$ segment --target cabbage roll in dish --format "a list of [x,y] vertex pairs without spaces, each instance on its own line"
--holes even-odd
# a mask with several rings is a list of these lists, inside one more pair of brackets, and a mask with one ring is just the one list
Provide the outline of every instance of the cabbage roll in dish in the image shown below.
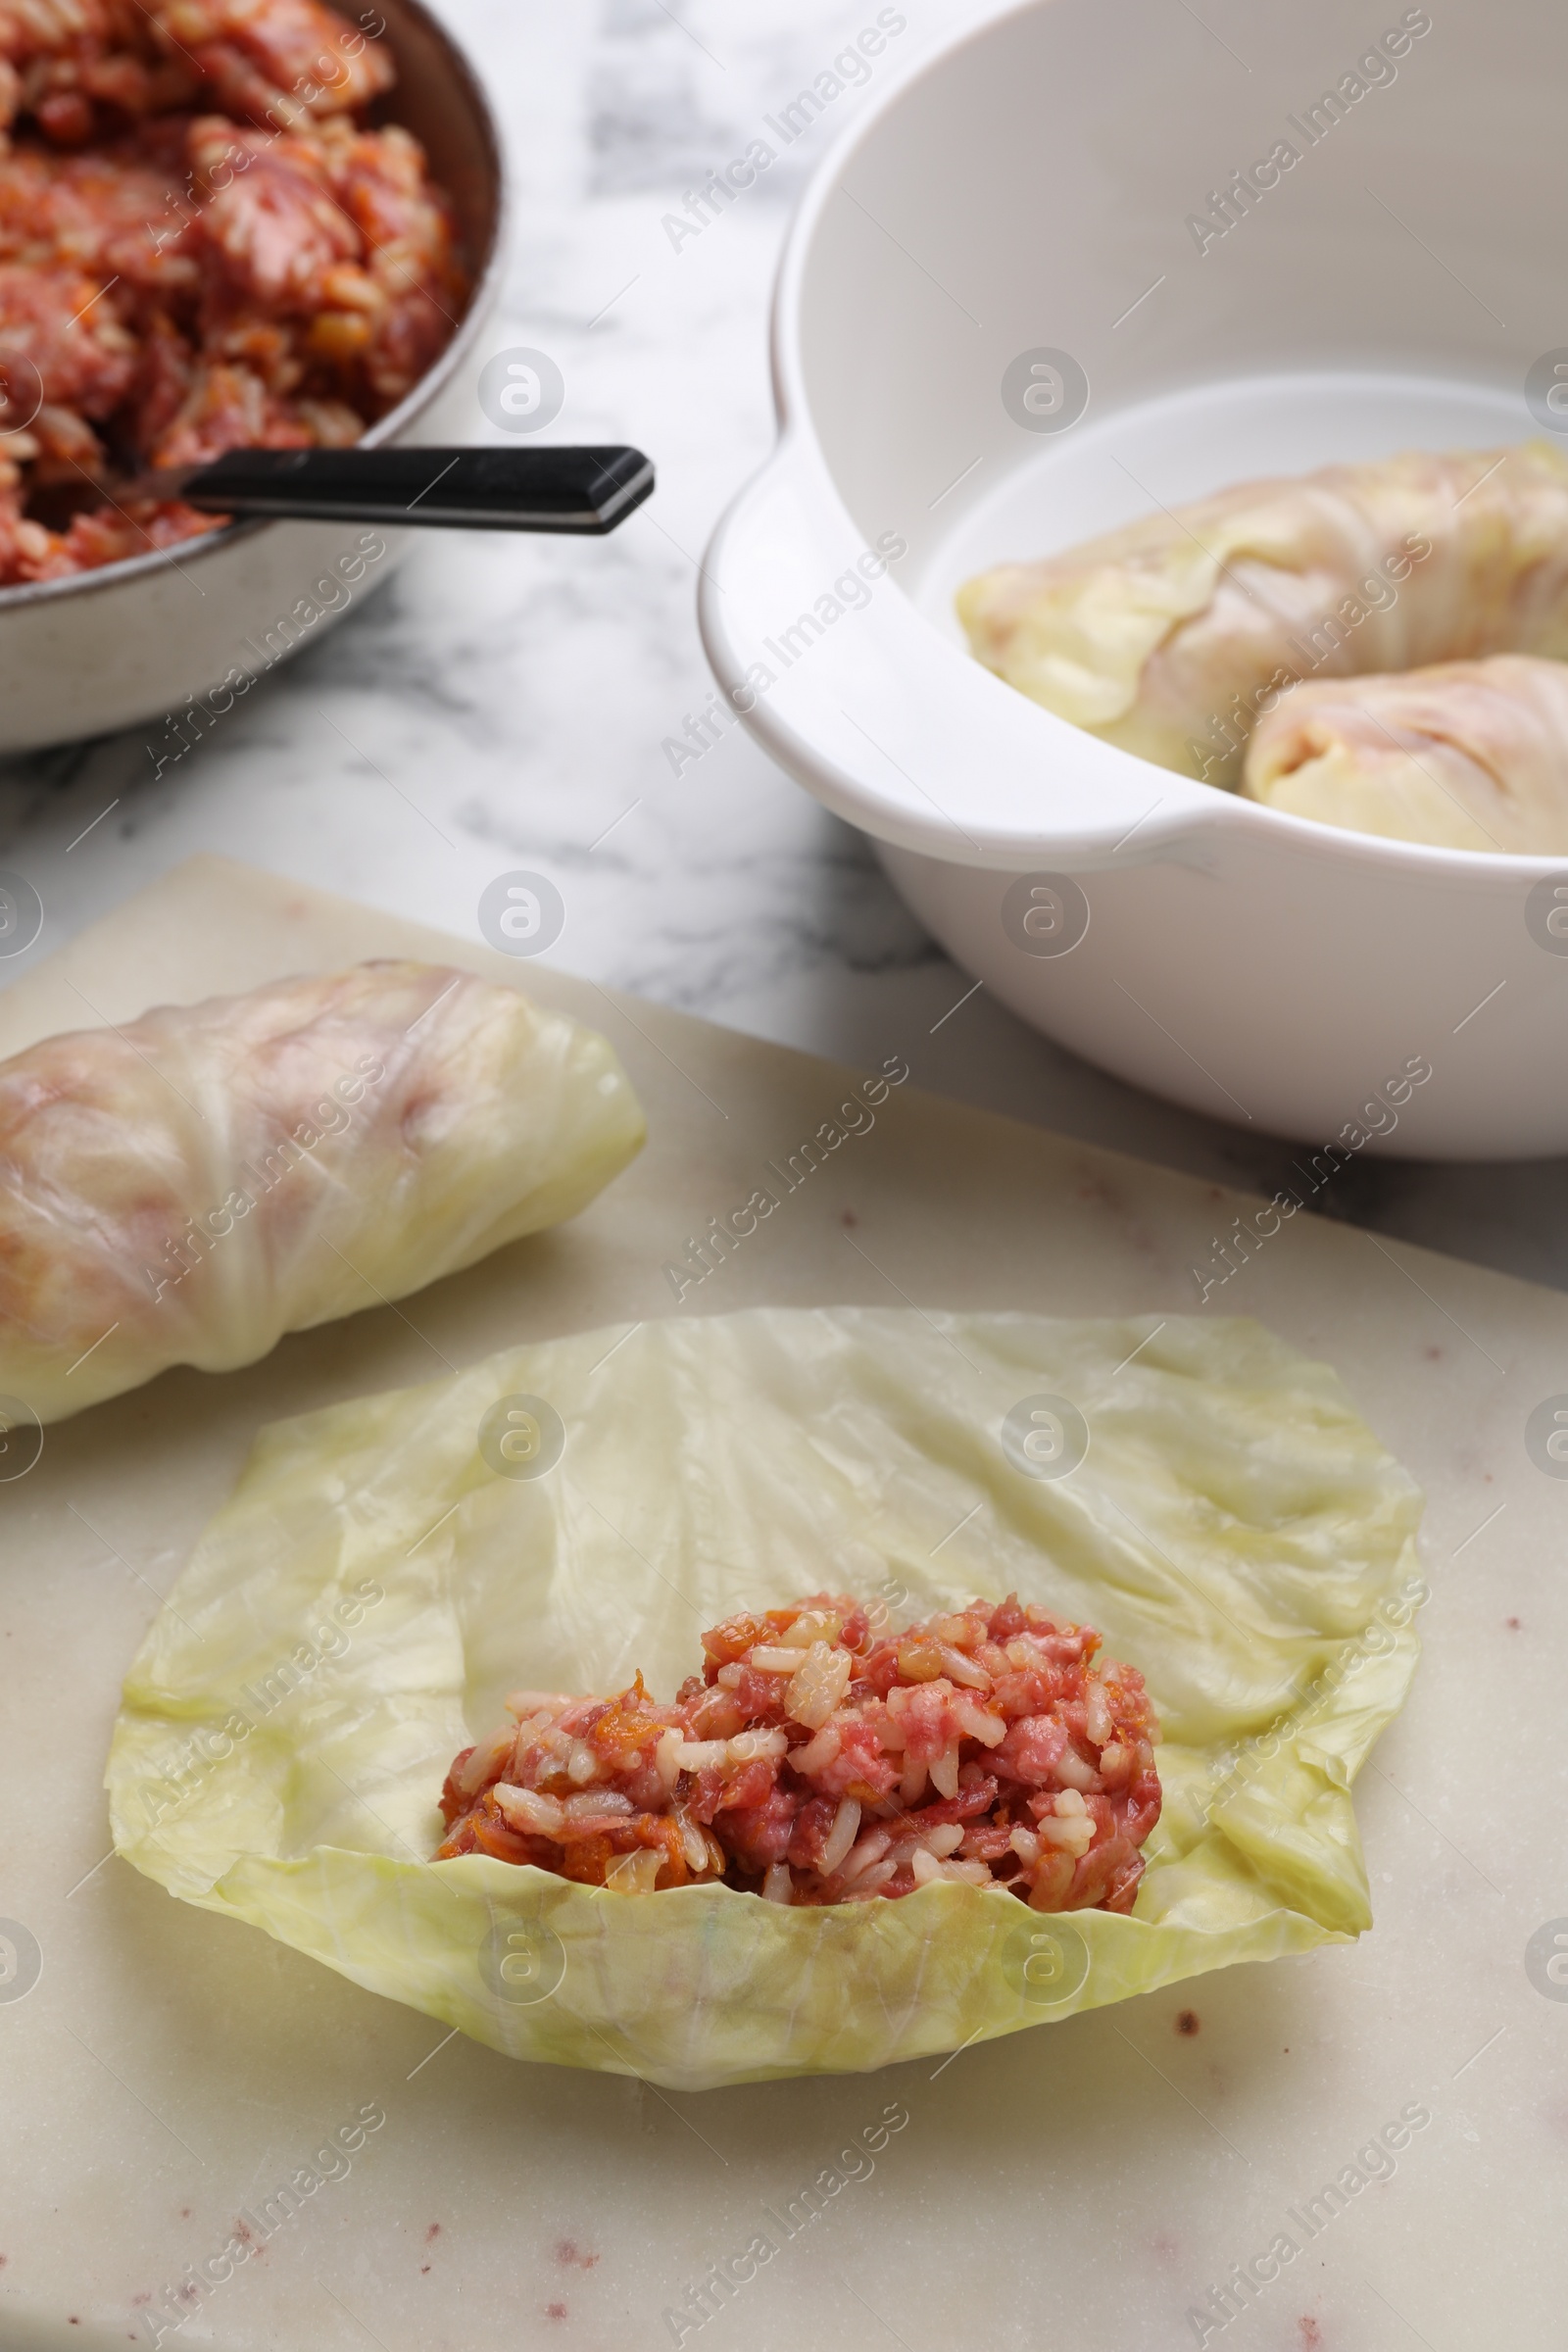
[[1568,663],[1501,655],[1484,662],[1450,663],[1403,674],[1300,686],[1259,722],[1247,754],[1243,790],[1273,808],[1344,828],[1470,851],[1549,856],[1568,856]]
[[1310,475],[1253,482],[1151,517],[1042,563],[1004,564],[964,584],[956,603],[973,653],[1002,677],[1060,716],[1143,758],[1229,789],[1240,784],[1246,744],[1255,723],[1296,681],[1402,670],[1503,653],[1568,658],[1568,456],[1543,441],[1500,452],[1401,455],[1383,463],[1330,466]]
[[411,1293],[583,1207],[641,1147],[645,1122],[628,1081],[604,1038],[500,985],[421,962],[386,961],[277,983],[243,997],[153,1010],[131,1024],[52,1037],[0,1065],[0,1390],[47,1423],[139,1385],[176,1362],[224,1371],[258,1360],[283,1336]]

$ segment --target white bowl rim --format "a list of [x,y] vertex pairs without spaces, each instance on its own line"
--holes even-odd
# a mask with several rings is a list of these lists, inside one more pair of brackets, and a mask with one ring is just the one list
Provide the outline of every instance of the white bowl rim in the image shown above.
[[[354,447],[385,445],[436,399],[472,346],[505,270],[514,200],[512,175],[496,117],[478,71],[466,46],[422,0],[399,0],[404,11],[419,20],[441,45],[479,125],[496,173],[496,216],[488,254],[452,337],[434,363],[397,405],[368,428]],[[105,593],[160,571],[183,569],[244,539],[278,527],[273,518],[258,517],[235,522],[163,548],[52,580],[17,583],[0,588],[0,616],[17,609]]]
[[[718,650],[727,645],[710,560],[762,485],[788,467],[808,469],[815,492],[849,516],[811,425],[798,328],[807,260],[818,223],[846,167],[912,89],[940,73],[963,50],[983,43],[1010,20],[1039,13],[1054,0],[1009,0],[897,69],[819,158],[798,197],[777,269],[770,312],[770,358],[778,434],[774,449],[720,517],[706,557],[699,588],[700,620],[710,659],[727,685]],[[1383,868],[1387,873],[1480,885],[1493,894],[1516,895],[1518,885],[1568,870],[1568,858],[1504,852],[1478,852],[1363,833],[1305,818],[1191,778],[1102,742],[1101,748],[1180,798],[1186,821],[1163,827],[1153,855],[1162,859],[1212,833],[1250,834],[1257,848],[1293,846],[1328,865]],[[742,721],[800,780],[850,819],[901,847],[952,862],[954,846],[932,838],[918,842],[890,795],[885,834],[874,823],[880,788],[863,773],[856,776],[853,809],[829,786],[827,758],[810,756],[760,700]],[[983,862],[1021,871],[1049,862],[1056,836],[1042,827],[1037,851],[988,857]],[[1001,691],[1016,697],[1050,732],[1085,733],[997,679]],[[906,606],[934,644],[954,652],[907,597]],[[1065,866],[1095,864],[1067,854]]]

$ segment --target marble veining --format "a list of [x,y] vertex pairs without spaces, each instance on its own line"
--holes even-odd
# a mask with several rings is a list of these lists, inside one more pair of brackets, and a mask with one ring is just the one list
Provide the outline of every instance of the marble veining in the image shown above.
[[[568,911],[552,962],[770,1038],[868,1063],[902,1053],[920,1084],[1216,1179],[1273,1191],[1291,1154],[1282,1146],[1152,1102],[1028,1032],[947,960],[895,897],[867,844],[813,804],[737,727],[676,776],[662,748],[712,690],[694,624],[697,566],[713,521],[771,444],[766,307],[789,208],[808,169],[888,73],[992,8],[993,0],[901,0],[906,25],[862,88],[846,87],[819,120],[786,140],[780,112],[878,12],[863,0],[435,0],[487,74],[514,161],[518,221],[502,313],[473,365],[516,343],[548,350],[567,383],[558,437],[635,440],[659,461],[660,495],[606,543],[431,535],[328,637],[272,674],[177,761],[162,723],[0,765],[0,857],[38,888],[47,911],[43,937],[7,978],[192,851],[218,850],[471,936],[479,892],[507,865],[536,866],[557,880]],[[1562,1167],[1434,1168],[1361,1158],[1317,1204],[1326,1212],[1568,1288]],[[686,193],[760,139],[773,157],[726,210],[694,227]],[[473,401],[470,438],[497,438]]]

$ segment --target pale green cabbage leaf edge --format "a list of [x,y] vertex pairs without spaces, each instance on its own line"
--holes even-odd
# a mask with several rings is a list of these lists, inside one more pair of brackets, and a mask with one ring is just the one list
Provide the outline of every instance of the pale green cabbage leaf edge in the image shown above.
[[[237,1918],[512,2056],[625,2073],[676,2089],[876,2067],[1071,2015],[1216,1968],[1355,1937],[1372,1919],[1349,1787],[1415,1671],[1419,1491],[1358,1417],[1337,1376],[1248,1320],[1106,1321],[850,1309],[764,1309],[599,1331],[510,1350],[437,1384],[366,1397],[263,1429],[233,1495],[207,1528],[127,1675],[107,1774],[117,1851],[177,1896]],[[473,1855],[437,1863],[439,1785],[456,1749],[495,1727],[511,1687],[612,1691],[638,1668],[662,1696],[699,1663],[699,1632],[738,1606],[774,1604],[826,1586],[888,1597],[896,1617],[1008,1590],[1102,1629],[1109,1651],[1143,1668],[1163,1723],[1164,1807],[1134,1914],[1042,1918],[1004,1891],[939,1883],[901,1900],[797,1911],[723,1887],[615,1894]],[[1001,1444],[1008,1411],[1039,1395],[1064,1396],[1084,1414],[1090,1450],[1069,1476],[1022,1476]],[[562,1459],[533,1478],[498,1475],[477,1447],[479,1423],[500,1398],[543,1396],[565,1430]]]

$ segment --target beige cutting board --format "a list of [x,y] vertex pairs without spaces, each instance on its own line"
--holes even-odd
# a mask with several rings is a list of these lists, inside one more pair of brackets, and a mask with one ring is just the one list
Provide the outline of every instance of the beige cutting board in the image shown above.
[[[147,2305],[228,2238],[363,2108],[386,2119],[170,2340],[270,2352],[532,2352],[533,2346],[769,2348],[1166,2352],[1201,2339],[1189,2310],[1246,2262],[1267,2276],[1203,2340],[1252,2352],[1560,2351],[1568,2272],[1568,1985],[1525,1958],[1533,1935],[1568,1914],[1563,1670],[1568,1661],[1568,1487],[1535,1468],[1523,1442],[1531,1409],[1568,1386],[1568,1299],[1301,1215],[1203,1310],[1251,1313],[1342,1369],[1366,1415],[1428,1489],[1426,1655],[1411,1702],[1357,1789],[1379,1924],[1358,1945],[1201,1979],[1187,1987],[895,2072],[674,2097],[624,2080],[514,2064],[107,1861],[101,1769],[123,1665],[261,1423],[365,1391],[417,1381],[515,1341],[623,1318],[827,1300],[1115,1314],[1195,1308],[1192,1266],[1246,1204],[1209,1187],[902,1088],[719,1271],[677,1305],[662,1266],[836,1110],[849,1073],[220,860],[197,859],[129,903],[0,999],[0,1054],[49,1032],[385,953],[444,958],[527,989],[609,1031],[650,1112],[647,1152],[583,1217],[405,1302],[284,1343],[265,1365],[220,1379],[182,1372],[50,1431],[37,1468],[0,1491],[0,1918],[22,1923],[43,1960],[30,1990],[0,1951],[0,2343],[83,2346],[153,2340]],[[762,2235],[777,2252],[703,2317],[688,2291]],[[1388,2125],[1405,2143],[1377,2180],[1354,2158]],[[918,1063],[918,1038],[888,1037],[887,1054]],[[828,2171],[817,2218],[800,2192]]]

